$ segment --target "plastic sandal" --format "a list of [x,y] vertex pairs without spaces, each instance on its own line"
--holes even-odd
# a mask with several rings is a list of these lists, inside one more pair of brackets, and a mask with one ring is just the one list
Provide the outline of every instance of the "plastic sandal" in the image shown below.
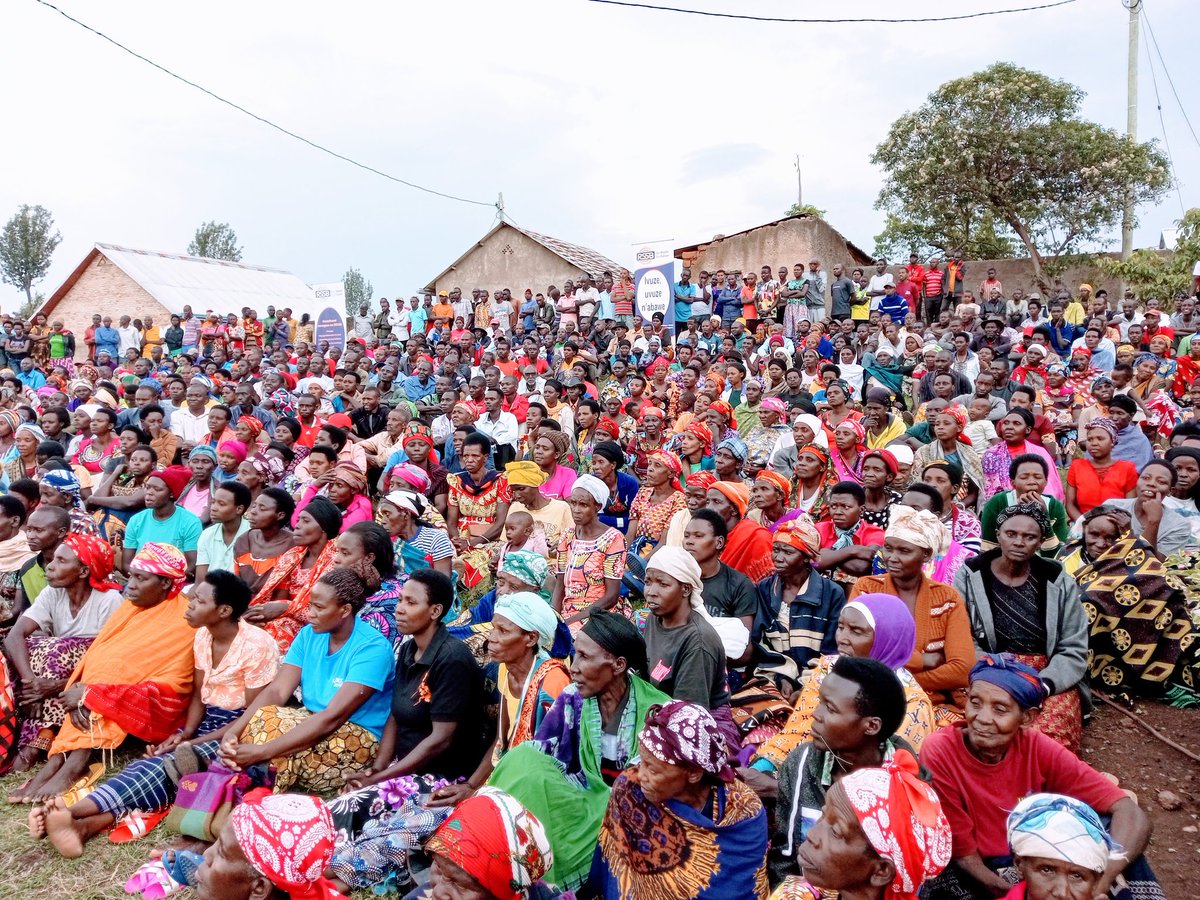
[[74,783],[62,796],[64,804],[69,807],[80,801],[90,793],[92,788],[106,772],[106,768],[103,763],[97,762],[90,765],[87,773]]
[[153,861],[140,867],[126,883],[123,889],[129,894],[141,894],[144,900],[161,900],[180,891],[183,886],[171,878],[161,861]]
[[196,883],[196,873],[203,861],[202,854],[187,850],[178,849],[165,852],[161,861],[172,880],[188,887],[194,887]]
[[109,834],[109,842],[116,844],[128,843],[144,837],[160,823],[169,814],[170,808],[151,813],[134,810],[119,820]]

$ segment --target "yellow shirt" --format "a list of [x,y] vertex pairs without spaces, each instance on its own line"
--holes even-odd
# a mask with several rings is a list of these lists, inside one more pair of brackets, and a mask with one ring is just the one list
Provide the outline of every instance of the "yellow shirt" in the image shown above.
[[1071,325],[1080,325],[1086,320],[1086,311],[1083,305],[1077,300],[1071,300],[1064,309],[1064,320]]
[[143,331],[144,346],[142,356],[146,358],[151,358],[151,351],[153,346],[160,345],[165,357],[166,349],[165,344],[162,344],[162,337],[159,326],[156,325],[148,328]]

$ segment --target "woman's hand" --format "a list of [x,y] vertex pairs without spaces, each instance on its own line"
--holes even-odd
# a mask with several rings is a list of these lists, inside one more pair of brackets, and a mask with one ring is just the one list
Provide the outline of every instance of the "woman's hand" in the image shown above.
[[21,705],[29,705],[58,696],[63,690],[66,684],[65,680],[36,677],[30,681],[22,683],[18,696],[18,700]]
[[427,805],[431,807],[454,807],[475,794],[476,790],[469,783],[463,782],[442,787],[433,792]]
[[189,738],[182,732],[176,732],[158,745],[154,746],[148,747],[146,757],[160,757],[172,752],[180,746],[188,741]]
[[238,763],[239,739],[237,734],[231,729],[221,741],[218,750],[218,756],[224,765],[236,771],[240,770]]
[[81,707],[86,689],[86,685],[80,683],[76,683],[66,690],[62,695],[63,703],[70,709]]
[[339,794],[346,794],[369,786],[378,782],[378,772],[374,769],[370,769],[365,772],[353,773],[349,773],[344,776],[344,781],[343,786],[338,790]]
[[251,607],[243,615],[243,619],[252,623],[268,622],[278,618],[288,609],[289,604],[282,601],[272,601]]

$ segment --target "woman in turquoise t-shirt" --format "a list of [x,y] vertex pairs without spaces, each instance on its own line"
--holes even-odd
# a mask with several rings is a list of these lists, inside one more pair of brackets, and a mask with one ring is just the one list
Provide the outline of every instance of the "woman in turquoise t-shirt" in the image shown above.
[[[229,729],[219,751],[222,762],[237,770],[268,761],[277,767],[276,790],[298,789],[315,793],[328,793],[342,788],[348,778],[367,769],[374,760],[389,711],[394,673],[392,644],[375,629],[356,617],[367,597],[368,586],[361,576],[349,569],[335,568],[319,579],[310,592],[310,624],[301,629],[282,662],[279,673]],[[299,686],[304,706],[298,709],[285,706]]]

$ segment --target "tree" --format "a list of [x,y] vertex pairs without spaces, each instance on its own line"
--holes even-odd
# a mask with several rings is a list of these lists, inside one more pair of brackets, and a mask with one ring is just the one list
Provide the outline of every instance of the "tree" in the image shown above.
[[[906,225],[921,227],[932,245],[973,238],[992,227],[1000,238],[1011,239],[1031,258],[1035,279],[1045,292],[1061,258],[1091,245],[1109,243],[1127,196],[1137,205],[1157,202],[1171,186],[1167,159],[1153,143],[1142,143],[1078,116],[1083,92],[1071,84],[1006,63],[998,63],[978,73],[943,84],[920,108],[897,119],[871,159],[885,170],[885,182],[876,204]],[[962,221],[971,210],[966,229],[955,232],[953,223]]]
[[826,210],[818,208],[811,204],[807,204],[793,203],[786,212],[785,216],[807,215],[822,218],[826,215]]
[[356,314],[361,304],[365,303],[370,304],[373,288],[371,282],[367,281],[359,270],[352,267],[343,275],[343,282],[345,293],[345,302],[347,315]]
[[32,309],[34,301],[32,290],[33,284],[43,279],[48,271],[53,253],[61,241],[61,234],[55,229],[51,213],[43,207],[22,205],[0,232],[0,280],[26,292],[26,307]]
[[954,250],[961,250],[967,259],[998,259],[1012,257],[1015,252],[1014,242],[1003,234],[994,219],[981,219],[972,208],[961,208],[949,206],[943,208],[950,215],[940,216],[936,223],[924,224],[888,212],[884,231],[875,236],[875,256],[895,260],[907,260],[910,253],[916,253],[923,261],[938,252],[944,256]]
[[238,244],[236,234],[229,224],[209,221],[203,223],[196,231],[187,253],[192,256],[235,262],[240,262],[242,258],[242,249]]
[[1194,268],[1200,260],[1200,208],[1191,208],[1177,223],[1177,242],[1173,254],[1165,254],[1150,250],[1137,250],[1126,260],[1103,258],[1098,262],[1105,274],[1119,279],[1140,296],[1147,298],[1157,298],[1165,301],[1181,293],[1191,294],[1194,289]]

